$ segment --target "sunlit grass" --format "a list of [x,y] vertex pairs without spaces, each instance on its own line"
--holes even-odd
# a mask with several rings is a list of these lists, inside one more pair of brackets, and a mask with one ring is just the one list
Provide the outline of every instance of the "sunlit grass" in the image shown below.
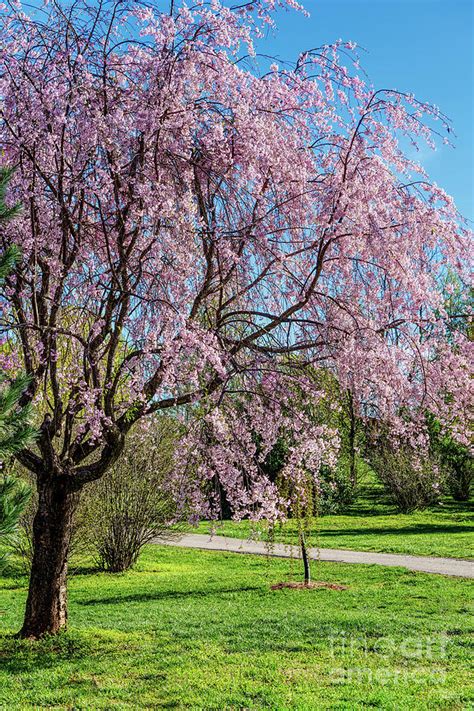
[[26,593],[25,579],[12,576],[1,579],[0,605],[3,634],[0,645],[0,704],[1,708],[108,709],[174,708],[179,709],[361,709],[369,707],[388,709],[463,709],[469,707],[469,613],[473,581],[409,572],[403,569],[319,563],[314,571],[316,578],[349,586],[347,590],[270,590],[270,584],[301,575],[296,561],[148,546],[135,571],[122,575],[79,573],[70,582],[70,631],[39,643],[20,642],[9,636],[19,627]]

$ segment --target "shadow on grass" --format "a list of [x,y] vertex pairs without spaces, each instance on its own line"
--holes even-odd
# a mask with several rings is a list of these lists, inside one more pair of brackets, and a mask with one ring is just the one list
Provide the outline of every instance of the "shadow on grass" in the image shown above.
[[[341,515],[366,517],[387,516],[410,515],[412,514],[400,514],[394,503],[383,489],[367,489],[363,488],[355,501],[344,510],[340,512]],[[472,515],[474,511],[474,501],[472,498],[468,501],[464,502],[458,502],[449,497],[441,499],[440,504],[429,507],[423,511],[419,510],[414,512],[415,515],[420,513],[442,515],[463,514],[468,515]]]
[[474,526],[464,525],[422,524],[416,524],[402,527],[388,527],[384,526],[376,527],[367,527],[363,525],[358,528],[344,528],[336,530],[321,530],[320,533],[321,538],[332,537],[365,535],[391,535],[395,534],[404,535],[435,534],[469,533],[474,532]]
[[69,567],[68,574],[69,577],[75,576],[90,575],[94,575],[104,573],[98,566],[88,565],[76,565],[78,566]]
[[19,639],[13,634],[0,638],[0,662],[2,669],[14,674],[59,667],[66,660],[87,658],[93,650],[93,645],[79,637],[73,638],[67,631],[52,637],[47,637],[39,641],[23,640]]
[[[7,586],[3,586],[2,589],[16,589],[28,586],[29,576],[29,572],[26,571],[24,564],[12,560],[7,563],[5,568],[1,569],[1,577],[8,580],[12,581],[12,584]],[[69,567],[68,575],[69,579],[77,576],[98,574],[102,572],[99,568],[91,565],[73,565]]]
[[[19,640],[12,635],[0,637],[0,663],[4,671],[13,675],[31,674],[38,671],[42,673],[57,669],[62,672],[66,663],[71,674],[84,662],[86,666],[91,658],[98,658],[109,659],[115,655],[135,653],[141,654],[141,641],[124,637],[123,641],[113,638],[109,640],[86,637],[91,632],[84,628],[80,630],[68,631],[39,641]],[[339,621],[331,620],[316,623],[306,616],[290,636],[285,623],[280,620],[261,620],[266,634],[261,634],[256,627],[255,620],[245,621],[234,620],[231,625],[224,625],[219,632],[219,626],[213,626],[213,642],[220,645],[228,652],[251,654],[257,648],[259,652],[299,652],[316,648],[327,649],[328,640],[344,640],[345,636],[361,634],[361,619]],[[184,614],[182,624],[172,639],[159,640],[153,643],[153,648],[160,643],[160,654],[167,656],[167,668],[180,665],[181,655],[209,640],[209,630],[195,625],[187,626]],[[386,633],[380,623],[367,620],[363,630],[364,638],[378,639]],[[117,630],[115,625],[108,623],[108,631]]]
[[193,589],[186,591],[177,591],[145,592],[122,596],[118,595],[112,597],[81,600],[75,599],[75,604],[81,606],[110,605],[118,605],[123,603],[140,602],[181,599],[185,599],[191,597],[201,598],[227,594],[247,592],[254,592],[262,590],[262,586],[242,586],[233,588],[218,588],[210,590],[199,590]]

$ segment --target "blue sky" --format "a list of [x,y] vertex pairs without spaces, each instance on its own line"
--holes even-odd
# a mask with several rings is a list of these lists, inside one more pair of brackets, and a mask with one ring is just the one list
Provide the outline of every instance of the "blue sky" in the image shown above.
[[366,52],[361,52],[361,63],[375,85],[413,92],[418,98],[435,104],[452,119],[456,136],[454,149],[440,145],[436,152],[424,151],[421,158],[432,179],[453,196],[460,210],[469,220],[474,220],[474,51],[473,42],[474,0],[307,0],[303,3],[311,15],[309,19],[295,12],[280,12],[278,16],[278,31],[257,48],[283,59],[293,59],[300,51],[339,39],[352,40],[363,46]]
[[[257,50],[285,60],[294,60],[301,51],[340,39],[356,41],[366,51],[360,52],[361,64],[376,87],[394,88],[414,93],[417,98],[437,105],[451,119],[455,135],[455,149],[440,144],[436,153],[425,149],[419,157],[432,179],[453,196],[460,211],[474,223],[474,0],[300,0],[311,14],[308,18],[295,11],[281,11],[277,13],[278,29],[258,45]],[[41,5],[41,0],[28,0],[34,6]],[[169,0],[163,0],[163,4],[168,8]]]

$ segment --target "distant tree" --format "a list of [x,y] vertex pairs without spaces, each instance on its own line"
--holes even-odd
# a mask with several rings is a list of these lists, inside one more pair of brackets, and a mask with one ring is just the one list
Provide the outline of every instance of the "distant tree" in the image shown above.
[[[453,430],[458,422],[443,423],[431,412],[427,412],[427,419],[431,450],[438,458],[446,473],[448,489],[456,501],[468,501],[471,493],[471,486],[474,479],[474,461],[471,448],[467,444],[459,442],[453,434]],[[473,314],[474,292],[473,288],[466,285],[455,272],[448,271],[443,283],[444,306],[449,316],[449,331],[448,338],[455,343],[456,339],[456,334],[460,333],[470,341],[474,342],[474,318]],[[458,413],[458,418],[462,418],[466,424],[472,423],[472,411],[469,406]],[[458,397],[462,400],[464,395],[462,391],[451,393],[446,393],[447,400]]]

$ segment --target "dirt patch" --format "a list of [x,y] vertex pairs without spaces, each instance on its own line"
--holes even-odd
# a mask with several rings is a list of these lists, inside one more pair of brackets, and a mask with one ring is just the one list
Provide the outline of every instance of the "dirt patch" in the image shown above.
[[271,586],[271,590],[278,590],[286,588],[295,589],[319,589],[344,590],[348,589],[348,586],[333,583],[318,581],[308,583],[300,582],[282,582]]

